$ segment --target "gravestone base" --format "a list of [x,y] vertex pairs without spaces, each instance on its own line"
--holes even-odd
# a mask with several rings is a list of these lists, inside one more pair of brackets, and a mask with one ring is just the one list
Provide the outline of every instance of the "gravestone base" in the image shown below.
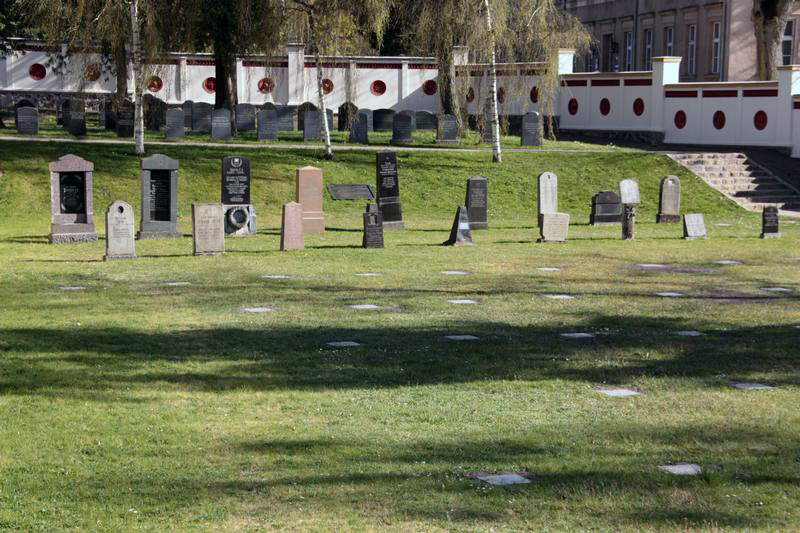
[[61,244],[87,242],[94,242],[98,240],[96,233],[94,224],[70,224],[68,225],[52,225],[49,237],[49,242],[53,244]]
[[256,223],[257,219],[254,207],[251,203],[246,205],[223,205],[225,221],[225,235],[229,237],[256,236]]
[[385,221],[384,219],[383,226],[384,231],[404,231],[404,221]]
[[123,254],[125,255],[118,254],[113,255],[103,255],[103,261],[116,260],[135,260],[139,257],[134,254]]
[[183,236],[182,232],[160,231],[152,231],[142,230],[137,232],[136,239],[139,240],[152,240],[168,238],[179,238]]
[[681,223],[681,215],[658,214],[656,222],[660,224],[663,223]]
[[761,239],[776,238],[780,238],[782,234],[778,233],[761,233],[760,236]]
[[537,240],[538,243],[557,242],[566,242],[568,234],[570,215],[565,213],[543,213],[539,215],[539,221],[540,236]]

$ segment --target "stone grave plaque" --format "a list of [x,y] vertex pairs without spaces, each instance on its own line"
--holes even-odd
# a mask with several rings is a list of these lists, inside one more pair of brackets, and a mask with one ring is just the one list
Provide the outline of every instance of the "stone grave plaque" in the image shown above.
[[308,166],[297,170],[296,177],[296,202],[302,206],[302,212],[303,231],[307,233],[325,232],[325,225],[323,207],[323,178],[322,169]]
[[456,211],[454,220],[449,239],[442,244],[455,246],[462,245],[470,245],[474,244],[471,236],[470,223],[467,210],[465,206],[459,206]]
[[703,214],[686,214],[684,217],[684,239],[690,240],[699,239],[706,239],[707,237]]
[[630,179],[626,179],[620,182],[620,198],[622,204],[633,205],[638,205],[640,202],[640,195],[638,183],[636,180]]
[[661,179],[660,186],[659,211],[657,215],[657,223],[676,223],[680,222],[681,184],[679,178],[675,176],[667,176]]
[[127,203],[120,201],[115,201],[108,208],[106,212],[106,252],[103,258],[104,261],[120,259],[137,259],[135,250],[134,233],[134,219],[133,208]]
[[185,111],[181,108],[168,109],[166,115],[166,123],[165,134],[167,139],[177,139],[184,138],[185,134]]
[[223,204],[229,204],[243,205],[251,203],[251,182],[250,159],[243,157],[225,157],[222,163],[221,198]]
[[193,112],[194,102],[190,100],[186,100],[182,105],[182,109],[184,113],[184,128],[192,129],[193,125]]
[[373,127],[375,132],[384,132],[393,131],[393,123],[396,112],[390,109],[379,109],[374,111],[373,112]]
[[192,107],[192,130],[196,132],[207,133],[211,131],[212,125],[212,121],[213,105],[203,102],[195,102]]
[[359,111],[352,122],[349,137],[349,142],[354,143],[365,144],[369,144],[368,131],[368,115]]
[[474,230],[483,229],[488,229],[488,183],[486,177],[472,177],[467,180],[467,185],[466,206],[468,214],[470,229]]
[[358,110],[357,117],[359,114],[363,114],[366,116],[367,124],[367,131],[370,132],[374,131],[373,118],[373,111],[370,109],[362,108]]
[[248,132],[256,129],[256,113],[253,105],[244,103],[246,104],[237,104],[235,107],[235,118],[236,130],[242,132]]
[[258,122],[257,139],[260,141],[273,141],[278,140],[278,125],[277,112],[274,110],[264,110],[257,113]]
[[568,233],[570,215],[563,213],[542,213],[539,217],[539,221],[540,237],[537,242],[566,242]]
[[766,206],[762,212],[762,231],[760,235],[761,239],[768,238],[775,238],[780,237],[779,222],[779,212],[776,206]]
[[231,126],[231,115],[229,109],[214,109],[212,115],[211,138],[217,140],[226,140],[230,139],[232,135]]
[[51,192],[51,230],[49,238],[50,242],[55,244],[75,242],[97,241],[97,237],[93,217],[93,163],[70,154],[62,157],[56,161],[49,163]]
[[28,135],[34,135],[38,134],[39,125],[38,124],[38,111],[35,107],[21,107],[16,110],[16,126],[18,133]]
[[417,130],[437,130],[436,115],[429,111],[426,110],[416,111],[415,117],[416,127]]
[[299,203],[291,202],[283,205],[282,210],[281,242],[280,247],[281,251],[294,250],[304,250],[303,208]]
[[193,251],[194,255],[218,255],[224,253],[225,232],[224,231],[224,210],[222,204],[214,203],[209,204],[192,204]]
[[308,110],[304,112],[303,131],[303,141],[321,141],[321,130],[322,126],[321,117],[321,112],[317,110]]
[[541,226],[541,216],[546,213],[558,213],[558,178],[554,173],[546,172],[541,174],[538,178],[537,213],[537,224]]
[[617,224],[622,222],[622,210],[619,196],[614,191],[602,191],[592,197],[592,206],[590,218],[590,225],[596,225]]
[[404,115],[409,117],[411,124],[411,131],[414,132],[417,130],[416,117],[416,112],[412,110],[403,110],[396,114],[399,115]]
[[371,186],[364,184],[328,184],[327,189],[333,200],[347,200],[366,199],[371,201],[375,200],[375,193]]
[[383,151],[376,154],[376,164],[378,203],[383,217],[385,230],[403,230],[404,226],[399,186],[399,179],[396,156],[396,152]]
[[276,106],[277,122],[277,127],[278,131],[295,131],[294,118],[296,108],[295,106]]
[[132,137],[134,134],[134,127],[135,109],[132,103],[126,102],[118,106],[116,126],[116,132],[118,137]]
[[399,113],[394,116],[393,125],[393,133],[391,141],[392,144],[407,144],[413,142],[412,134],[413,130],[413,126],[411,118],[408,114]]
[[[143,239],[176,238],[181,236],[178,226],[178,210],[177,212],[179,162],[164,155],[156,154],[141,161],[141,199],[140,230],[136,238]],[[183,121],[180,126],[183,130]]]
[[68,113],[65,116],[65,121],[68,122],[67,128],[69,133],[74,136],[85,136],[87,132],[85,116],[85,104],[84,100],[72,98],[69,103]]
[[456,144],[459,139],[459,130],[457,120],[455,116],[447,114],[438,116],[437,127],[437,135],[436,142],[442,144]]
[[540,120],[540,116],[538,112],[530,112],[525,114],[522,120],[521,133],[521,146],[541,146],[542,142],[539,125]]
[[383,217],[377,205],[368,203],[366,211],[363,215],[364,232],[363,236],[362,245],[365,248],[384,248],[384,240]]

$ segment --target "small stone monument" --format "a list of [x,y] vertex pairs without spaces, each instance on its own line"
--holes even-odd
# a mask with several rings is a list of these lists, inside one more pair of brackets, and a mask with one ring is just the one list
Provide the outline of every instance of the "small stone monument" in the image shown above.
[[304,250],[303,208],[300,203],[292,202],[283,205],[282,210],[281,240],[280,247],[281,251],[294,250]]
[[67,124],[67,128],[69,133],[74,136],[85,136],[87,132],[85,117],[85,102],[81,99],[71,99],[69,103],[68,113],[65,117],[65,121]]
[[254,207],[251,203],[251,180],[250,161],[247,157],[225,157],[222,162],[221,193],[221,199],[225,212],[225,221],[224,228],[226,236],[256,236],[256,215]]
[[590,225],[605,225],[621,223],[622,218],[620,198],[614,191],[602,191],[592,197],[592,206],[590,218]]
[[33,107],[29,107],[21,107],[16,110],[16,126],[18,133],[26,135],[34,135],[38,134],[39,126],[38,120],[39,118],[37,109]]
[[472,177],[467,180],[466,209],[467,208],[470,227],[471,230],[488,229],[488,183],[486,177]]
[[521,142],[521,146],[541,146],[542,142],[539,125],[540,121],[540,114],[537,112],[530,112],[525,114],[522,120]]
[[229,109],[226,109],[214,109],[212,115],[211,138],[215,140],[226,140],[230,139],[232,135],[231,126],[231,114]]
[[295,118],[296,106],[276,106],[277,122],[278,131],[295,131]]
[[185,111],[181,108],[173,108],[166,111],[166,122],[165,135],[167,139],[177,139],[184,138],[185,134]]
[[566,242],[568,233],[570,215],[565,213],[542,213],[539,217],[539,223],[540,237],[537,242]]
[[436,143],[441,144],[454,144],[458,143],[459,137],[459,130],[457,120],[454,115],[445,114],[439,116],[437,122],[437,132]]
[[404,115],[409,117],[411,122],[411,131],[414,132],[417,130],[416,117],[416,113],[415,111],[406,109],[399,112],[398,115]]
[[120,201],[114,201],[108,208],[106,212],[106,252],[103,258],[104,261],[122,259],[138,259],[135,252],[134,229],[134,219],[133,208],[127,203]]
[[395,151],[383,151],[376,154],[376,165],[378,200],[379,207],[383,216],[384,231],[404,230],[404,225],[399,187],[399,178]]
[[192,129],[192,120],[194,101],[188,100],[182,104],[182,108],[184,112],[184,128]]
[[415,118],[415,124],[417,130],[428,130],[432,131],[437,129],[436,120],[436,115],[429,111],[425,110],[416,111]]
[[393,123],[396,112],[390,109],[378,109],[373,111],[373,127],[375,132],[388,132],[393,130]]
[[392,144],[408,144],[413,142],[412,133],[414,132],[412,118],[409,114],[399,113],[394,116],[393,123],[393,133],[391,141]]
[[258,112],[257,117],[258,126],[257,133],[257,140],[262,141],[273,141],[278,140],[278,125],[277,112],[274,110],[265,110]]
[[467,210],[465,206],[459,206],[456,211],[454,220],[449,239],[442,244],[455,246],[464,245],[470,245],[474,244],[472,240],[470,228],[470,223]]
[[659,209],[657,216],[657,223],[679,223],[681,219],[680,213],[681,193],[681,184],[679,178],[675,176],[665,176],[661,181],[660,186]]
[[236,130],[239,132],[248,132],[256,129],[256,114],[254,106],[250,104],[245,103],[235,105],[235,118]]
[[211,204],[192,204],[192,211],[193,245],[193,252],[195,256],[204,255],[219,255],[224,253],[224,239],[225,235],[224,226],[224,210],[222,204],[213,203]]
[[321,113],[319,110],[307,110],[304,112],[303,123],[303,141],[321,141],[321,136],[322,122]]
[[126,101],[119,105],[117,109],[116,130],[117,136],[128,138],[134,136],[134,130],[135,108],[132,102]]
[[[141,161],[141,205],[140,228],[137,238],[142,239],[176,238],[181,236],[178,226],[177,201],[178,197],[178,176],[179,162],[164,155],[156,154]],[[184,129],[182,121],[180,128]]]
[[323,178],[322,169],[308,166],[298,169],[296,173],[296,202],[302,206],[303,215],[302,213],[303,231],[307,233],[325,232],[325,224],[323,206]]
[[635,208],[640,202],[640,195],[638,181],[631,179],[627,179],[620,182],[620,197],[623,205],[622,236],[622,240],[633,240],[635,237]]
[[538,178],[537,213],[537,225],[541,227],[541,218],[543,214],[550,213],[558,213],[558,178],[554,173],[548,172],[544,172]]
[[195,102],[192,107],[192,131],[206,133],[211,132],[213,107],[212,105],[204,102]]
[[354,143],[365,144],[369,144],[368,131],[368,115],[359,111],[352,121],[349,137],[349,142]]
[[779,212],[777,207],[773,206],[768,206],[763,208],[762,215],[762,231],[760,235],[761,239],[770,238],[776,238],[780,237],[779,222]]
[[684,217],[684,239],[689,240],[702,239],[706,239],[707,237],[703,214],[686,214]]
[[362,245],[365,248],[384,248],[384,242],[383,217],[377,204],[367,204],[366,211],[363,215],[364,231]]
[[49,241],[55,244],[77,242],[97,241],[97,237],[93,217],[93,163],[71,154],[64,156],[49,164],[51,192],[51,212],[52,220]]

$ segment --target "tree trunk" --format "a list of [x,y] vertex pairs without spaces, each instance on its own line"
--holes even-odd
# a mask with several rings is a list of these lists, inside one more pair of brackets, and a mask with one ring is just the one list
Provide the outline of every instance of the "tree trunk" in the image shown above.
[[144,121],[142,87],[142,61],[140,43],[140,36],[138,16],[138,0],[131,0],[131,23],[132,27],[131,40],[133,68],[133,96],[135,109],[134,126],[135,148],[135,153],[140,156],[145,155],[144,138]]
[[782,64],[781,47],[784,30],[788,14],[793,4],[793,0],[781,0],[773,1],[753,0],[752,19],[756,38],[757,50],[757,73],[760,80],[772,80],[777,79],[777,67]]
[[125,46],[122,44],[114,47],[113,57],[114,61],[114,66],[116,77],[116,91],[114,99],[117,106],[122,103],[127,99],[128,93],[128,58]]
[[489,74],[490,84],[491,119],[493,154],[493,162],[498,163],[502,163],[502,155],[500,143],[500,133],[497,94],[496,48],[489,3],[489,0],[484,0],[484,6],[486,13],[486,23],[489,36],[490,56],[490,70]]
[[229,54],[222,49],[224,45],[218,46],[216,41],[215,44],[215,102],[214,109],[230,108],[229,91],[228,92],[229,83],[228,81],[229,73],[228,65],[229,61]]
[[452,49],[439,51],[438,63],[439,71],[439,88],[441,111],[442,114],[449,114],[455,116],[458,125],[459,131],[465,131],[462,118],[457,94],[456,81],[456,75]]
[[329,128],[327,118],[327,111],[325,103],[323,83],[323,74],[321,60],[317,38],[314,15],[310,15],[310,37],[314,48],[319,104],[323,126],[325,150],[324,157],[327,160],[333,160],[334,156],[332,150]]

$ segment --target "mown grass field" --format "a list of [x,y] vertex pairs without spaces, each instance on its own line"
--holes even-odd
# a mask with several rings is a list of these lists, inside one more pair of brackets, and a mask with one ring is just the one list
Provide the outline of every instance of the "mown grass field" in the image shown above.
[[[385,250],[360,249],[362,202],[325,202],[328,232],[306,237],[306,251],[279,253],[279,205],[293,199],[294,168],[310,164],[323,167],[326,182],[374,183],[374,153],[338,152],[335,162],[324,162],[315,150],[243,150],[253,161],[254,191],[260,229],[256,238],[228,239],[225,257],[191,257],[191,239],[137,242],[138,261],[103,263],[103,243],[49,246],[49,161],[69,151],[95,162],[95,217],[102,235],[104,206],[118,198],[138,206],[138,162],[125,146],[4,142],[0,146],[0,300],[0,528],[15,530],[548,531],[794,530],[800,528],[800,427],[798,375],[800,227],[785,222],[780,240],[759,240],[760,217],[741,210],[659,155],[608,149],[593,153],[509,153],[503,166],[488,164],[489,153],[400,153],[399,162],[407,232],[386,234]],[[230,152],[220,148],[171,146],[157,149],[180,160],[181,227],[189,235],[191,202],[218,201],[220,160]],[[639,179],[643,198],[635,242],[619,241],[619,227],[588,227],[590,196],[628,176]],[[471,175],[489,178],[491,230],[474,232],[475,247],[441,247]],[[559,174],[560,209],[573,215],[569,243],[534,244],[535,177],[545,169]],[[658,179],[673,172],[682,178],[684,212],[705,212],[710,240],[683,242],[679,225],[655,225]],[[526,471],[534,478],[527,486],[491,487],[466,476],[474,471]],[[675,477],[659,471],[656,465],[686,461],[703,466],[700,477]],[[605,386],[638,387],[642,396],[608,399],[594,389]],[[730,387],[733,381],[758,381],[778,386],[773,390],[745,392]],[[456,343],[443,336],[470,333],[480,340]],[[347,306],[364,302],[381,305],[378,311],[357,311]],[[560,334],[591,331],[596,338],[575,341]],[[357,340],[360,347],[334,349],[327,342]],[[242,313],[249,307],[272,307],[274,313]],[[447,301],[468,298],[480,303],[454,306]],[[701,330],[702,337],[677,336],[683,330]],[[658,297],[662,291],[681,292],[682,298]],[[570,294],[573,300],[549,300],[551,294]]]

